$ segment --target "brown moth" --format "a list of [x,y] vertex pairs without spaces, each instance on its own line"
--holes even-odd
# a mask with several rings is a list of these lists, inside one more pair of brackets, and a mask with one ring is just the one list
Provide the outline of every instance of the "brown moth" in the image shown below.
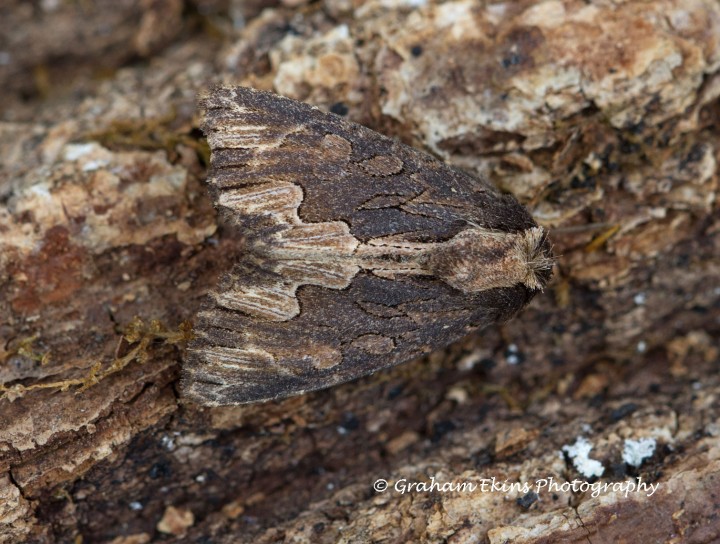
[[189,345],[183,371],[182,389],[187,399],[209,406],[268,401],[326,388],[426,354],[491,323],[507,320],[524,307],[549,279],[553,258],[544,232],[513,197],[498,193],[492,186],[394,140],[303,103],[269,93],[241,87],[219,87],[200,99],[205,115],[204,130],[212,151],[208,183],[223,220],[243,242],[243,254],[195,319],[195,338]]

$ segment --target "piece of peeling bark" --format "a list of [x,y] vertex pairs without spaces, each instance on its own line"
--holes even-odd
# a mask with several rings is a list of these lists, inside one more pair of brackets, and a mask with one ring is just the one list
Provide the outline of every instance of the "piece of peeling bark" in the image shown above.
[[[434,540],[612,541],[616,531],[644,540],[717,541],[717,430],[720,219],[718,213],[718,5],[709,0],[588,5],[566,1],[480,6],[461,1],[414,8],[332,0],[298,9],[270,9],[250,20],[213,64],[217,45],[197,34],[142,66],[127,67],[100,84],[77,79],[93,92],[18,105],[0,125],[0,382],[27,386],[87,378],[94,367],[132,356],[129,365],[88,388],[14,390],[0,402],[1,536],[8,542],[150,541],[168,507],[194,513],[185,538],[212,537],[219,541],[353,540],[371,536]],[[182,350],[162,340],[191,318],[237,248],[218,224],[204,188],[203,152],[195,131],[195,95],[200,89],[235,75],[234,82],[284,91],[431,150],[457,165],[480,172],[527,203],[551,234],[560,263],[557,282],[518,319],[418,361],[322,393],[254,407],[204,410],[178,404],[175,388]],[[638,476],[661,486],[653,497],[567,494],[516,501],[517,496],[375,493],[371,485],[379,478],[475,477],[532,478],[546,474],[569,480],[583,476],[559,452],[583,435],[592,445],[591,457],[606,467],[600,482]],[[621,461],[624,440],[655,439],[655,453],[635,470]],[[632,47],[596,47],[586,25],[603,28],[610,38],[627,31]],[[563,87],[553,74],[579,74],[580,85]]]

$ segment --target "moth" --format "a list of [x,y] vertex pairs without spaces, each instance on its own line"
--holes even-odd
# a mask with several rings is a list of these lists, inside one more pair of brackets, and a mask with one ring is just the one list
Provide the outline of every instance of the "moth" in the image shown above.
[[239,87],[219,87],[200,97],[204,130],[212,152],[208,184],[222,220],[242,245],[242,254],[195,318],[194,338],[188,346],[181,387],[187,399],[211,406],[269,401],[330,387],[427,354],[487,325],[512,318],[549,281],[553,259],[546,234],[515,199],[494,189],[491,185],[390,138],[309,105],[267,92]]

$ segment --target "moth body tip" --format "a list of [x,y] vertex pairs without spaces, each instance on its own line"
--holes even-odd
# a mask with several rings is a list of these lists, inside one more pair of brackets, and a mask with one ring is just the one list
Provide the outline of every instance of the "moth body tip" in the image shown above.
[[552,254],[552,249],[548,239],[547,232],[541,227],[533,227],[524,231],[522,242],[524,252],[526,256],[527,276],[524,282],[527,287],[536,290],[543,291],[550,278],[551,273],[555,260]]

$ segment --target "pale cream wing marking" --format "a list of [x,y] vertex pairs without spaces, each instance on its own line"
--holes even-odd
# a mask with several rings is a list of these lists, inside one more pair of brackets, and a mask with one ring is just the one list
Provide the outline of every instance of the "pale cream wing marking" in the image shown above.
[[212,295],[216,304],[221,307],[232,310],[241,312],[251,316],[270,321],[287,321],[297,316],[300,312],[299,304],[295,295],[297,284],[283,284],[279,283],[273,284],[269,283],[265,285],[242,285],[236,284],[232,289]]
[[218,204],[228,208],[244,216],[270,215],[276,217],[279,224],[300,222],[297,214],[297,210],[303,199],[303,193],[301,188],[291,183],[281,182],[268,182],[254,186],[223,190],[218,197]]
[[343,289],[349,286],[352,280],[361,268],[352,263],[308,261],[298,260],[287,260],[275,263],[273,270],[284,278],[293,281],[296,286],[305,285],[315,285],[332,289]]

